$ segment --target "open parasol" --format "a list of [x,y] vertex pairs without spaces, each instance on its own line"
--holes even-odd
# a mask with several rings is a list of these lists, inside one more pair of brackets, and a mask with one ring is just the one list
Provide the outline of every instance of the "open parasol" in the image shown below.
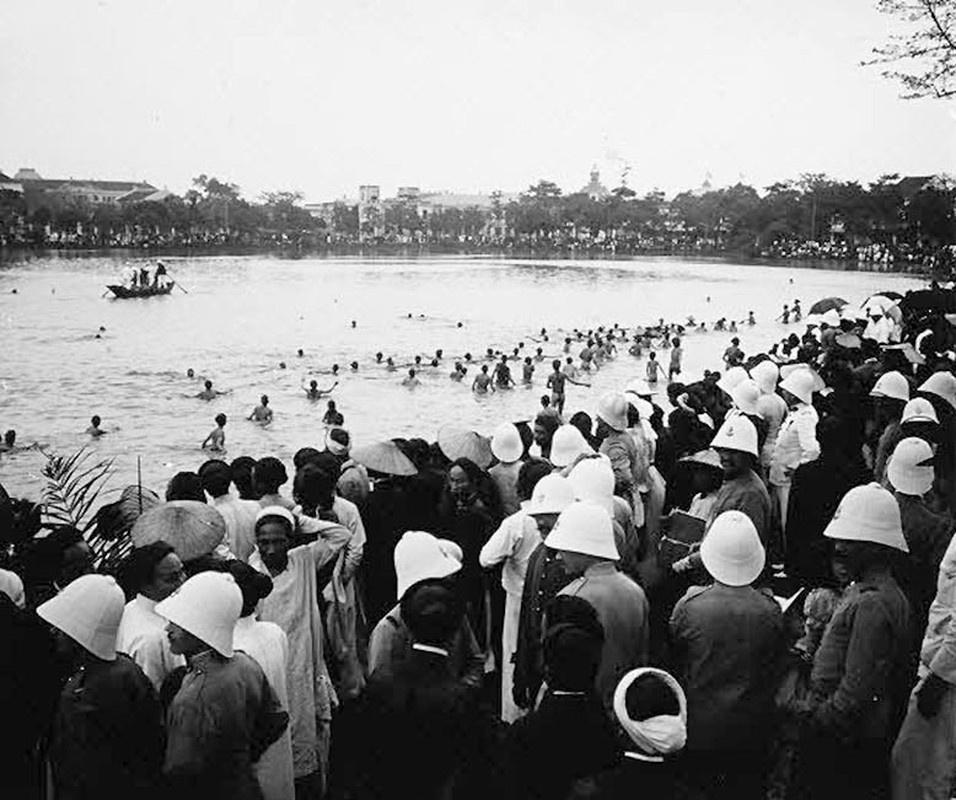
[[484,470],[491,464],[493,457],[488,439],[474,431],[465,430],[447,426],[438,431],[438,445],[444,455],[451,461],[461,458],[468,458]]
[[119,500],[113,503],[106,504],[99,509],[96,515],[97,534],[107,538],[115,538],[124,533],[131,530],[137,519],[146,512],[163,503],[158,495],[150,490],[137,485],[131,485],[124,489]]
[[161,540],[171,545],[183,561],[190,561],[209,554],[223,541],[226,533],[226,524],[221,514],[209,504],[191,500],[177,500],[160,504],[143,513],[134,524],[130,534],[135,548]]
[[878,296],[887,298],[897,303],[903,299],[903,295],[899,292],[891,290],[881,291],[871,295],[870,299]]
[[387,440],[353,448],[351,452],[351,458],[368,469],[384,474],[396,476],[414,476],[418,471],[412,461],[402,452],[394,441]]
[[813,315],[821,315],[831,310],[838,311],[848,304],[847,301],[839,297],[828,297],[817,301],[808,309],[808,314]]

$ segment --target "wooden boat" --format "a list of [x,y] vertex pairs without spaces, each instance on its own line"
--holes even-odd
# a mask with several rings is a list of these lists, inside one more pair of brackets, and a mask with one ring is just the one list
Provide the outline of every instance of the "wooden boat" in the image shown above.
[[162,286],[132,287],[117,285],[108,285],[107,289],[112,292],[116,299],[122,299],[139,298],[170,294],[176,283],[171,281]]

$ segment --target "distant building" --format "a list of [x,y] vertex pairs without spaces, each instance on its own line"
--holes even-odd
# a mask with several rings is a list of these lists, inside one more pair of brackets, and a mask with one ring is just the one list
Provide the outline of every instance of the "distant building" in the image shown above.
[[580,194],[586,195],[593,200],[603,200],[609,197],[611,193],[600,181],[600,173],[595,165],[590,172],[590,182],[580,190]]
[[63,179],[43,179],[34,168],[20,168],[13,179],[22,186],[30,211],[40,207],[61,204],[118,205],[122,199],[133,194],[144,198],[153,196],[160,190],[145,181],[110,181]]
[[358,215],[359,235],[361,240],[383,236],[385,231],[384,218],[384,211],[381,201],[380,185],[360,185],[359,190]]

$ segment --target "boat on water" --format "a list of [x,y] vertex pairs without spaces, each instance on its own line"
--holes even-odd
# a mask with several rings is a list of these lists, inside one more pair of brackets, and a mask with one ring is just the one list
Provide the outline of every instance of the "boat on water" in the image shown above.
[[170,294],[176,283],[171,281],[160,285],[152,285],[144,287],[136,286],[108,285],[107,289],[112,292],[116,299],[125,299],[149,297]]

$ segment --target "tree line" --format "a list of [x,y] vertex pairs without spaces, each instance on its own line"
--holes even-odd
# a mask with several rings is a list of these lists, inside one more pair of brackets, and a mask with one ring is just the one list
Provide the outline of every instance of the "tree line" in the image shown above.
[[623,184],[599,200],[580,193],[564,194],[556,183],[543,179],[509,202],[496,192],[484,207],[433,208],[413,200],[389,200],[364,208],[344,202],[334,204],[325,218],[312,216],[302,205],[302,194],[291,191],[266,192],[255,201],[245,200],[236,184],[201,174],[182,197],[172,195],[161,201],[100,205],[56,198],[28,211],[24,197],[6,191],[0,198],[0,237],[6,244],[100,247],[241,244],[310,247],[357,244],[444,244],[479,247],[597,250],[603,252],[708,252],[754,255],[859,258],[861,252],[907,259],[930,257],[956,243],[956,182],[944,176],[905,180],[888,174],[869,184],[836,180],[822,174],[805,174],[794,180],[776,183],[760,192],[745,184],[704,191],[685,191],[668,200],[660,190],[639,195]]

